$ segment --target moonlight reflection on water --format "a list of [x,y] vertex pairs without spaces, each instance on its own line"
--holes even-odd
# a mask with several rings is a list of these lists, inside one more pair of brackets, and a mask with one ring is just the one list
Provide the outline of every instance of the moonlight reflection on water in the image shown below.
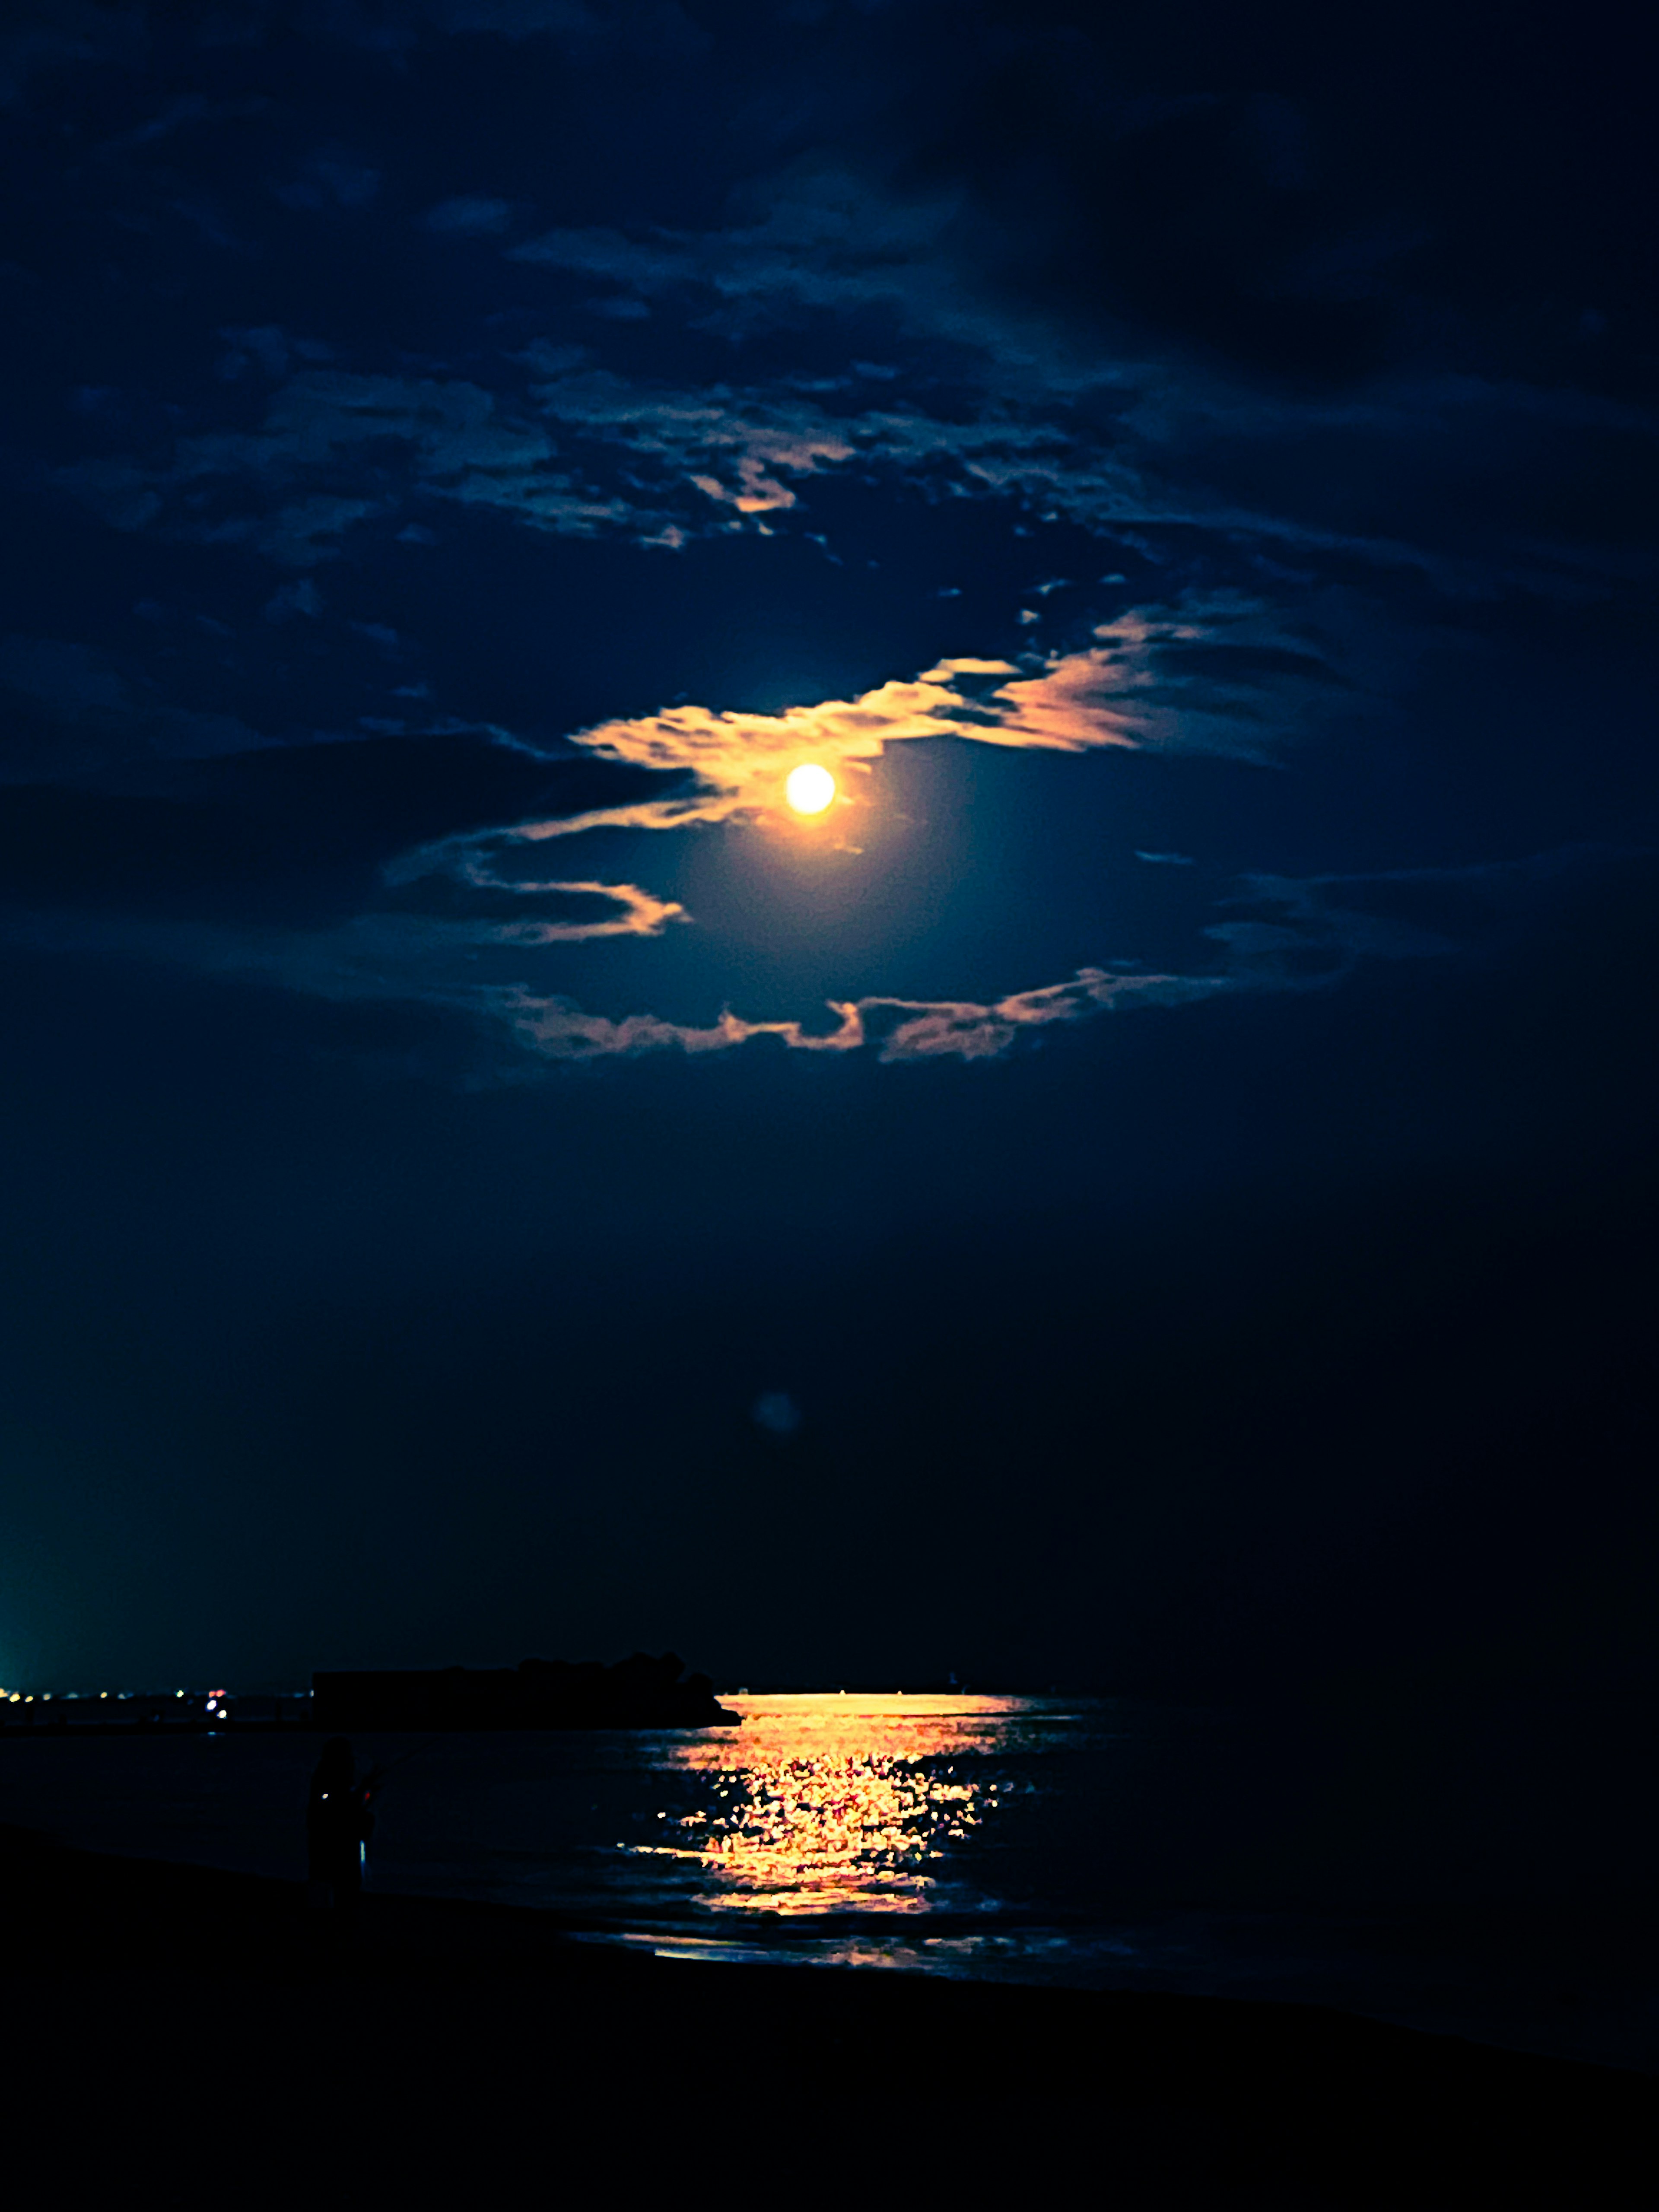
[[933,1904],[939,1868],[994,1814],[1010,1785],[988,1770],[988,1755],[1006,1752],[1028,1701],[1010,1698],[853,1697],[836,1694],[726,1701],[745,1716],[742,1730],[674,1741],[663,1765],[668,1771],[696,1775],[706,1785],[690,1808],[659,1813],[663,1840],[635,1848],[694,1864],[701,1876],[695,1902],[707,1910],[796,1915],[853,1911],[926,1912]]

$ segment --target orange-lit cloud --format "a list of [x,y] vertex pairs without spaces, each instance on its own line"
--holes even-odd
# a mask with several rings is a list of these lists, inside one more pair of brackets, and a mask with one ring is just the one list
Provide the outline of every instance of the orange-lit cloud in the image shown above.
[[673,1023],[646,1012],[615,1019],[588,1013],[567,998],[538,996],[524,986],[497,988],[486,994],[483,1010],[506,1022],[519,1042],[545,1059],[564,1060],[634,1055],[655,1050],[677,1049],[694,1056],[726,1050],[757,1037],[775,1036],[792,1049],[837,1052],[860,1049],[867,1041],[857,1005],[830,1003],[838,1018],[836,1027],[822,1034],[811,1032],[798,1020],[750,1022],[726,1011],[714,1024],[703,1027]]
[[[847,768],[864,769],[895,741],[947,735],[981,736],[1000,727],[1000,708],[978,703],[954,688],[960,676],[1017,674],[1011,662],[969,659],[944,662],[913,681],[889,683],[852,701],[834,700],[787,709],[781,715],[718,712],[696,705],[669,708],[653,715],[610,721],[575,734],[570,742],[600,757],[623,765],[695,778],[695,787],[674,796],[459,835],[418,849],[392,865],[389,879],[404,883],[427,874],[448,872],[480,889],[521,889],[498,872],[493,856],[507,848],[607,829],[668,830],[733,819],[787,814],[782,787],[790,769],[810,758],[829,768],[844,793]],[[1033,732],[1027,743],[1053,744],[1065,741]]]
[[520,1042],[542,1058],[566,1061],[676,1049],[695,1056],[726,1050],[762,1037],[775,1037],[789,1049],[841,1053],[873,1047],[883,1063],[943,1059],[985,1060],[1004,1054],[1021,1034],[1137,1005],[1174,1005],[1206,997],[1232,986],[1226,977],[1124,974],[1085,968],[1067,982],[1016,994],[993,1002],[912,1000],[879,996],[828,1004],[836,1024],[819,1032],[796,1020],[750,1021],[726,1011],[711,1026],[686,1025],[646,1013],[614,1019],[588,1013],[565,997],[541,997],[522,986],[489,992],[487,1010],[507,1024]]
[[694,704],[596,725],[570,740],[598,757],[635,767],[695,775],[702,793],[526,827],[515,834],[547,837],[601,826],[666,827],[775,807],[783,775],[800,759],[865,765],[896,742],[945,736],[1021,749],[1082,751],[1112,746],[1144,745],[1231,752],[1259,746],[1269,668],[1276,696],[1289,684],[1317,684],[1329,674],[1314,656],[1289,644],[1270,613],[1252,600],[1230,593],[1132,611],[1095,629],[1096,646],[1020,666],[1005,659],[947,657],[912,679],[890,681],[855,698],[792,707],[780,715],[718,712]]
[[[1011,748],[1076,753],[1108,747],[1184,746],[1255,756],[1266,749],[1263,675],[1271,672],[1274,698],[1327,675],[1319,660],[1288,642],[1255,602],[1226,594],[1129,612],[1096,629],[1092,645],[1042,660],[957,656],[855,696],[793,707],[778,714],[718,711],[692,703],[596,725],[569,741],[594,757],[677,779],[672,795],[456,835],[407,854],[385,871],[394,886],[436,878],[482,895],[524,899],[525,919],[471,927],[475,944],[503,946],[622,935],[654,936],[688,916],[679,905],[631,884],[540,879],[526,871],[527,848],[599,830],[672,830],[733,822],[793,823],[784,794],[789,771],[810,759],[836,775],[846,806],[848,781],[895,744],[948,736]],[[1196,977],[1082,969],[1073,979],[993,1000],[920,1001],[877,995],[829,1003],[831,1024],[817,1028],[798,1018],[751,1019],[726,1009],[713,1024],[685,1024],[647,1011],[612,1018],[524,981],[480,985],[459,995],[540,1061],[572,1061],[673,1050],[699,1057],[769,1037],[787,1050],[841,1054],[868,1048],[884,1062],[995,1059],[1023,1036],[1128,1006],[1188,1002],[1227,989],[1297,987],[1279,942],[1284,927],[1260,921],[1221,924],[1216,938],[1228,947],[1228,972]],[[546,898],[606,900],[608,914],[544,920],[535,911]]]
[[1224,978],[1113,973],[1085,967],[1070,981],[1012,994],[985,1006],[969,1002],[917,1002],[890,999],[868,999],[859,1003],[866,1018],[888,1011],[902,1017],[882,1039],[880,1058],[884,1061],[942,1058],[983,1059],[1000,1055],[1024,1032],[1084,1019],[1104,1012],[1140,1005],[1173,1005],[1209,996],[1226,985]]
[[[81,950],[110,946],[216,975],[246,975],[325,1000],[402,1002],[457,1015],[513,1042],[511,1059],[493,1056],[480,1080],[522,1081],[549,1066],[673,1051],[702,1058],[771,1038],[785,1050],[838,1054],[867,1051],[885,1064],[995,1060],[1043,1031],[1114,1012],[1194,1004],[1219,995],[1316,992],[1333,988],[1363,963],[1446,959],[1483,943],[1510,941],[1547,923],[1558,896],[1582,897],[1596,872],[1629,856],[1572,848],[1514,862],[1348,877],[1247,877],[1224,905],[1237,916],[1204,932],[1220,951],[1211,972],[1184,975],[1085,967],[1067,981],[988,1000],[917,1000],[878,994],[826,1003],[829,1019],[817,1027],[797,1018],[750,1019],[726,1009],[710,1024],[678,1023],[649,1012],[611,1018],[522,980],[484,981],[478,961],[580,934],[653,933],[679,911],[641,892],[623,899],[617,886],[537,886],[603,894],[624,908],[608,923],[459,921],[411,913],[367,913],[326,930],[223,929],[63,913],[18,917],[3,932],[9,941]],[[1446,927],[1454,908],[1462,926]]]
[[514,829],[483,832],[418,849],[389,864],[382,872],[387,884],[401,887],[436,874],[449,875],[471,890],[520,896],[533,906],[545,900],[602,901],[620,910],[595,917],[558,919],[532,913],[521,920],[502,922],[466,921],[454,925],[475,934],[480,942],[531,943],[574,942],[623,935],[657,936],[669,921],[688,920],[683,907],[632,884],[591,880],[526,878],[504,872],[496,861],[516,845],[535,842],[544,825],[526,824]]
[[[517,1069],[496,1064],[496,1079],[521,1079],[539,1066],[675,1052],[702,1058],[770,1038],[789,1051],[841,1054],[868,1050],[883,1062],[994,1060],[1025,1035],[1114,1011],[1183,1004],[1241,987],[1238,973],[1191,976],[1083,969],[1069,981],[1013,994],[992,1002],[915,1000],[878,995],[825,1003],[830,1019],[820,1027],[796,1018],[750,1019],[726,1009],[708,1025],[675,1022],[647,1012],[611,1018],[523,981],[482,981],[475,964],[481,957],[552,942],[560,924],[465,922],[383,913],[358,915],[329,930],[227,930],[176,924],[123,922],[117,936],[105,919],[86,915],[39,915],[4,933],[13,940],[80,951],[118,941],[124,950],[213,975],[251,976],[327,1001],[415,1004],[461,1016],[510,1038],[522,1056]],[[1285,988],[1276,971],[1243,979],[1245,988]],[[566,926],[565,941],[580,933]]]
[[791,769],[811,759],[836,775],[842,806],[851,802],[847,770],[863,771],[892,744],[946,736],[1016,749],[1073,752],[1145,745],[1261,757],[1276,732],[1267,719],[1267,688],[1251,671],[1252,655],[1271,663],[1275,697],[1294,696],[1326,674],[1316,659],[1291,652],[1255,603],[1226,595],[1174,608],[1135,611],[1096,629],[1096,646],[1020,666],[1006,659],[957,656],[942,660],[910,680],[892,680],[856,697],[792,707],[779,714],[718,711],[693,703],[600,724],[574,734],[568,742],[604,760],[681,778],[683,787],[667,797],[457,835],[409,854],[387,872],[398,883],[445,872],[479,889],[539,890],[548,886],[516,882],[501,871],[509,848],[603,830],[671,830],[732,821],[785,818],[784,783]]
[[[557,921],[537,917],[483,927],[488,941],[504,944],[544,944],[582,941],[609,937],[659,935],[667,921],[687,920],[684,908],[632,884],[566,880],[516,888],[534,890],[538,895],[603,900],[621,911],[587,921]],[[480,926],[469,924],[460,926],[473,930]]]
[[1241,595],[1227,592],[1188,600],[1177,607],[1136,608],[1095,628],[1096,646],[1054,659],[1037,673],[1002,685],[995,696],[1007,719],[1001,729],[981,728],[971,733],[984,742],[1024,745],[1047,743],[1075,750],[1111,744],[1262,758],[1300,721],[1312,694],[1331,684],[1331,672],[1317,656],[1285,633],[1267,609]]

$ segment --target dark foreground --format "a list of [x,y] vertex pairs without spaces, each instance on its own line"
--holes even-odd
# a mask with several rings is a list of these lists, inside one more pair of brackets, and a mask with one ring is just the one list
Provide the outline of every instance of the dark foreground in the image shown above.
[[133,2194],[165,2180],[170,2197],[238,2201],[295,2191],[319,2202],[450,2203],[484,2187],[551,2198],[580,2178],[612,2195],[669,2189],[678,2202],[881,2199],[909,2189],[1135,2206],[1648,2205],[1659,2085],[1649,2076],[1500,2051],[1311,2008],[982,1985],[871,1972],[684,1963],[571,1942],[544,1914],[442,1900],[368,1896],[348,1937],[306,1906],[301,1887],[178,1865],[82,1855],[0,1831],[5,1909],[0,1972],[0,2068],[9,2171],[81,2193],[106,2178]]

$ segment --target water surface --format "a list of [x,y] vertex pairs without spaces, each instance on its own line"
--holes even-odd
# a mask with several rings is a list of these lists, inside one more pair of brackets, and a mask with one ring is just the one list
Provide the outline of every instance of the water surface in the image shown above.
[[[1490,1776],[1468,1815],[1445,1785],[1415,1825],[1403,1815],[1404,1784],[1354,1810],[1355,1770],[1344,1730],[1280,1715],[1224,1714],[1100,1699],[833,1694],[726,1698],[742,1724],[715,1730],[360,1736],[359,1756],[385,1766],[370,1886],[555,1911],[587,1940],[646,1947],[665,1956],[781,1960],[987,1978],[1320,2002],[1516,2045],[1635,2065],[1659,2062],[1651,1928],[1636,1928],[1626,1905],[1540,1883],[1526,1855],[1538,1824],[1495,1812]],[[227,1735],[0,1742],[0,1817],[48,1828],[76,1844],[294,1877],[303,1870],[302,1807],[316,1737]]]

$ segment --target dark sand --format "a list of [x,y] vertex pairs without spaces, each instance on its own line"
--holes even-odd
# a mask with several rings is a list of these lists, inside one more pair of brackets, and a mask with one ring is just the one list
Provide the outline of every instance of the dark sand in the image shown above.
[[293,1885],[190,1867],[75,1853],[17,1832],[0,1835],[5,1902],[0,2069],[9,2173],[79,2199],[163,2188],[163,2201],[470,2203],[477,2197],[711,2203],[1006,2195],[1012,2203],[1304,2206],[1649,2205],[1659,2083],[1645,2075],[1510,2053],[1311,2007],[975,1984],[879,1972],[688,1963],[574,1942],[549,1915],[445,1900],[368,1896],[347,1937]]

